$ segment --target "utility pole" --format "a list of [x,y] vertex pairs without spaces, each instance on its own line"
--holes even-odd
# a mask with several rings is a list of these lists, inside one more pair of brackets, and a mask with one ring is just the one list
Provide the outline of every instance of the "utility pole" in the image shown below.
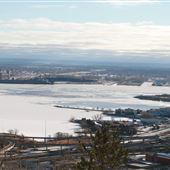
[[47,146],[47,138],[46,140],[47,134],[46,135],[47,131],[47,123],[45,119],[45,130],[44,128],[45,132],[45,141],[46,151],[48,149]]

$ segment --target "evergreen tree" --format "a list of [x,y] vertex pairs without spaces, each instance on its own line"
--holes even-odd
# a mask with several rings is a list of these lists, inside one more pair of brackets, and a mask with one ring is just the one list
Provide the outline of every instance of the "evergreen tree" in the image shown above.
[[122,145],[121,141],[122,141],[118,131],[110,126],[111,125],[102,125],[93,136],[91,133],[91,142],[90,146],[86,146],[83,144],[81,144],[81,148],[82,154],[81,161],[76,165],[76,169],[79,170],[118,170],[121,166],[127,162],[128,152]]

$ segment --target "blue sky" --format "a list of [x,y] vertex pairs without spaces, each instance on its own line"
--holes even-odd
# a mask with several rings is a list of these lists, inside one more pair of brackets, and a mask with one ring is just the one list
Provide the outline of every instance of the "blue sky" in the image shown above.
[[8,45],[9,47],[15,45],[22,46],[26,44],[31,45],[44,46],[48,45],[59,46],[64,48],[68,48],[88,50],[102,50],[111,51],[114,53],[133,53],[160,53],[169,56],[170,52],[170,18],[169,20],[170,12],[170,1],[148,0],[91,0],[87,1],[79,0],[71,0],[67,1],[63,0],[58,1],[50,0],[52,1],[34,0],[35,1],[23,0],[18,1],[12,0],[8,0],[4,1],[0,0],[0,9],[1,13],[0,18],[0,44]]
[[96,2],[92,0],[88,2],[83,0],[77,1],[71,1],[64,2],[64,0],[58,1],[45,2],[36,0],[34,2],[26,0],[18,1],[0,1],[0,10],[1,12],[0,19],[27,18],[25,19],[44,17],[52,19],[61,21],[74,22],[129,22],[134,23],[142,21],[151,21],[157,24],[166,24],[164,25],[170,24],[170,20],[168,18],[170,15],[170,2],[166,1],[151,3],[144,3],[134,4],[131,2],[124,4],[126,5],[118,4],[112,4],[111,2],[105,3],[100,2]]

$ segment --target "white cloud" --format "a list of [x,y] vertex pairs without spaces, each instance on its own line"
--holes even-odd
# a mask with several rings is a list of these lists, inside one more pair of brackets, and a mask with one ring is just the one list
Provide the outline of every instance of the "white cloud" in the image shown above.
[[126,23],[77,23],[61,22],[42,18],[29,20],[19,19],[4,21],[0,21],[0,43],[2,44],[6,43],[7,44],[46,44],[59,45],[72,48],[81,49],[92,49],[107,50],[117,52],[137,52],[160,51],[166,53],[170,48],[170,26],[159,25],[155,25],[149,22],[143,22],[134,24]]

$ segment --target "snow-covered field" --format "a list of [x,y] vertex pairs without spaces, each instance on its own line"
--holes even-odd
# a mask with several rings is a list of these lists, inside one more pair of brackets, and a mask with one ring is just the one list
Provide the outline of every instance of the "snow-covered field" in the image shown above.
[[153,87],[146,84],[140,87],[108,85],[83,85],[67,84],[45,85],[18,85],[0,84],[0,132],[8,131],[10,129],[18,129],[20,133],[27,135],[40,136],[44,136],[46,126],[47,136],[48,134],[52,135],[56,132],[62,132],[73,133],[76,127],[77,128],[75,124],[69,123],[69,119],[73,117],[78,118],[87,117],[85,118],[90,118],[97,114],[101,112],[93,111],[88,112],[81,110],[76,110],[57,108],[53,105],[62,105],[82,107],[94,107],[115,109],[116,108],[136,108],[145,109],[161,107],[170,106],[170,103],[151,101],[146,101],[133,98],[134,96],[142,94],[159,94],[170,93],[170,87]]

